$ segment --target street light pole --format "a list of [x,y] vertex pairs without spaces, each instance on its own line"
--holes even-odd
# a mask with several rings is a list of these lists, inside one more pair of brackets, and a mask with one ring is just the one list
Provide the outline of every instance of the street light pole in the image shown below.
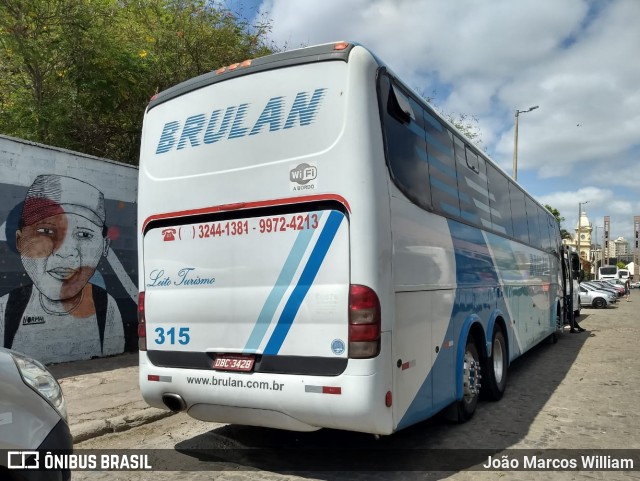
[[589,246],[591,257],[590,255],[591,268],[590,272],[594,277],[595,278],[595,271],[597,264],[596,253],[596,249],[598,226],[594,226],[595,230],[595,243],[594,241],[594,237],[591,238],[591,245]]
[[601,250],[602,248],[601,257],[601,266],[605,265],[604,264],[605,248],[605,228],[603,225],[602,243]]
[[513,179],[517,181],[517,161],[518,139],[518,134],[519,116],[520,113],[527,113],[540,107],[536,105],[537,106],[533,106],[526,110],[515,110],[515,119],[514,142],[513,165],[513,171],[512,175]]

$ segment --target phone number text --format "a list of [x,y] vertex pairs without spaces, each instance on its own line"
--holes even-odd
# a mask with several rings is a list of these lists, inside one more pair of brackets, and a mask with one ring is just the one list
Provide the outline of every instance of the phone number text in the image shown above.
[[263,234],[292,231],[297,231],[311,229],[317,229],[319,224],[319,219],[318,215],[314,213],[301,215],[266,217],[248,220],[237,220],[217,222],[202,224],[194,226],[194,237],[203,238],[207,238],[227,236],[247,235],[253,232]]

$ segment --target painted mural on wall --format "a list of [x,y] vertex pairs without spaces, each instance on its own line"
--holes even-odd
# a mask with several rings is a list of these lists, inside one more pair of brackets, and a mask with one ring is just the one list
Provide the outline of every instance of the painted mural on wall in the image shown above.
[[0,270],[2,274],[0,285],[0,341],[6,347],[28,354],[45,363],[61,362],[113,355],[137,349],[136,287],[132,279],[136,279],[135,203],[105,200],[103,192],[91,183],[72,176],[53,174],[41,174],[27,187],[0,184],[6,195],[10,189],[15,203],[4,219],[0,217],[0,241]]

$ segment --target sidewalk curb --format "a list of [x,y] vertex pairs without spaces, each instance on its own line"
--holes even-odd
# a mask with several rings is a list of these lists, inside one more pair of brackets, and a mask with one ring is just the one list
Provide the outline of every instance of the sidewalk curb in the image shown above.
[[71,430],[74,444],[101,436],[106,434],[125,431],[146,424],[177,414],[175,412],[150,407],[133,412],[106,419],[89,421],[71,426]]

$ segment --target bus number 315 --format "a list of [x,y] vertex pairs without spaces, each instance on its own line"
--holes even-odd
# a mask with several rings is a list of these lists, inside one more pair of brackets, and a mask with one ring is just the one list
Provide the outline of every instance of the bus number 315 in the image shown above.
[[173,345],[177,343],[181,345],[187,345],[190,341],[189,327],[181,327],[177,329],[174,327],[165,330],[163,327],[159,327],[155,329],[156,337],[154,341],[157,345],[162,345],[166,343]]

